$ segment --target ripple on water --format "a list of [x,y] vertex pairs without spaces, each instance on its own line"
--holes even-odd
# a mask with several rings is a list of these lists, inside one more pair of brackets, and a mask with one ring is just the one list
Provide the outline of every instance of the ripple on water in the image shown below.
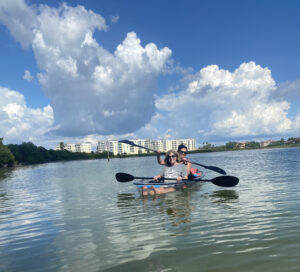
[[[4,271],[182,271],[220,271],[225,272],[270,271],[275,272],[299,270],[300,237],[299,233],[300,207],[300,183],[298,179],[300,172],[290,163],[278,164],[278,151],[251,152],[250,151],[212,154],[193,154],[193,160],[209,165],[217,165],[225,169],[230,174],[240,177],[240,184],[233,188],[225,189],[209,183],[201,184],[172,194],[145,198],[140,197],[132,184],[117,184],[112,175],[116,172],[131,172],[136,175],[151,174],[156,165],[154,158],[117,159],[110,162],[98,161],[61,163],[23,169],[10,175],[4,182],[0,182],[0,267],[4,267]],[[207,173],[208,177],[214,177],[213,173]],[[297,152],[293,152],[293,156],[300,156]]]

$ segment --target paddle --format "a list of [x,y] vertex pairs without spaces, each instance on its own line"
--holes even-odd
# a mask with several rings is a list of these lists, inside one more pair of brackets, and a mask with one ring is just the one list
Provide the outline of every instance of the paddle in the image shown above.
[[143,148],[145,149],[156,153],[157,151],[153,149],[148,148],[140,145],[138,145],[128,140],[120,140],[119,143],[129,144],[127,145],[129,145],[138,147]]
[[[231,176],[220,176],[209,180],[200,180],[198,181],[211,182],[217,186],[226,187],[232,187],[238,184],[239,180],[237,177]],[[115,176],[118,182],[129,182],[134,180],[135,179],[153,179],[153,177],[136,177],[129,174],[120,172],[121,173],[117,173]],[[166,180],[175,180],[177,179],[169,178],[163,178]],[[192,180],[186,179],[188,180],[182,180],[183,182],[192,181],[194,180]]]
[[198,165],[202,167],[216,172],[221,174],[226,175],[226,172],[222,169],[218,167],[214,166],[207,166],[191,161],[189,161],[193,164]]
[[[215,172],[225,175],[226,175],[226,172],[222,169],[218,167],[214,166],[207,166],[194,162],[190,162],[193,164],[198,165],[206,169],[208,169]],[[121,140],[118,142],[122,143],[127,144],[138,147],[143,148],[150,151],[154,152],[158,152],[157,151],[140,145],[138,145],[128,140]]]

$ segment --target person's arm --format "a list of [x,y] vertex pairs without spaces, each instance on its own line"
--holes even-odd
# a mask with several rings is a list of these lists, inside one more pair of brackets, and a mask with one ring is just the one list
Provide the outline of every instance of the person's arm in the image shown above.
[[187,172],[187,176],[190,174],[192,165],[188,159],[186,158],[185,158],[180,162],[186,166]]
[[189,176],[191,172],[191,169],[192,165],[189,161],[186,166],[187,166],[187,176]]
[[182,177],[178,176],[180,177],[177,177],[177,181],[181,181],[189,178],[186,176]]
[[155,176],[154,175],[154,180],[156,180],[156,181],[162,178],[161,177],[160,175],[159,175]]
[[180,181],[184,179],[188,179],[187,169],[187,165],[183,164],[179,164],[181,167],[180,175],[181,176],[177,177],[177,181]]
[[158,175],[154,176],[154,179],[157,180],[162,179],[163,178],[165,174],[164,173],[165,167],[160,171],[162,172]]
[[156,152],[157,158],[157,162],[161,165],[165,165],[164,159],[163,161],[160,157],[160,151],[157,150]]

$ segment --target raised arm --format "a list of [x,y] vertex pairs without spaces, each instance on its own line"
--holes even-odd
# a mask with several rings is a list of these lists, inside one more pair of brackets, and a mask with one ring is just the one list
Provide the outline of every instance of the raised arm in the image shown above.
[[163,161],[160,157],[160,152],[158,149],[156,152],[157,158],[157,162],[161,165],[165,165],[164,159]]

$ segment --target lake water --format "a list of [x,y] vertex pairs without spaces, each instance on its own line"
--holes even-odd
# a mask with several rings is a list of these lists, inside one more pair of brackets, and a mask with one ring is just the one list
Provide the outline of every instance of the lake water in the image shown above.
[[[198,184],[188,189],[156,197],[141,197],[132,183],[118,183],[113,176],[117,172],[125,172],[138,176],[152,176],[160,172],[161,167],[157,165],[155,157],[132,158],[121,159],[65,162],[18,168],[12,171],[0,171],[0,271],[85,271],[219,271],[225,272],[270,271],[274,272],[291,271],[300,271],[300,149],[281,149],[195,154],[188,156],[193,160],[205,165],[214,165],[225,169],[229,175],[240,177],[240,183],[234,188],[222,188],[209,183]],[[218,177],[217,173],[206,171],[206,178]]]

